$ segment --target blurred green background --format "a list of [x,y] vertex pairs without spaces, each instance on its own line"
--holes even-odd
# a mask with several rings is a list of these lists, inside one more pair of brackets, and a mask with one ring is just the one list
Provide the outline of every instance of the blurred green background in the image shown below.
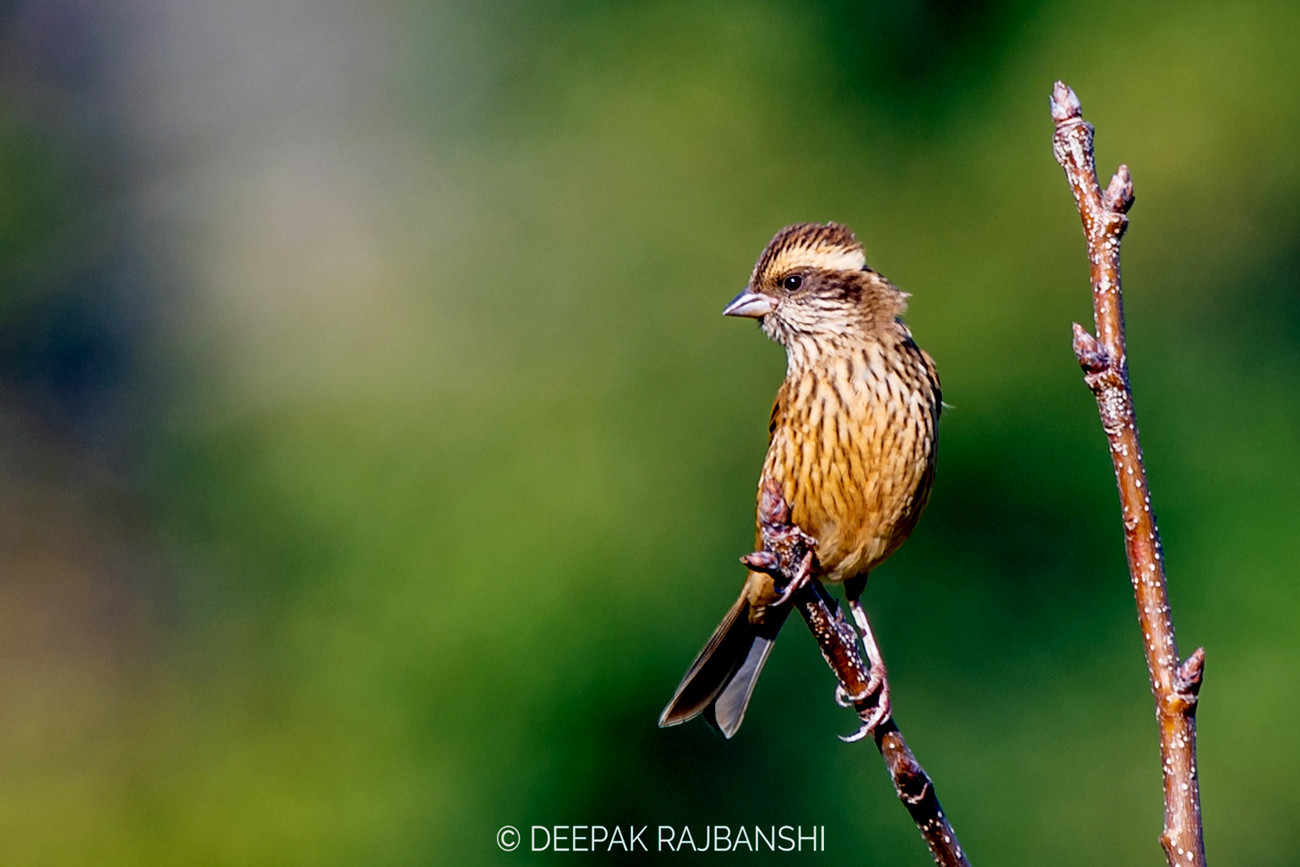
[[[872,264],[914,295],[907,321],[939,364],[947,402],[934,500],[910,543],[874,576],[867,598],[891,671],[896,714],[976,864],[1159,864],[1160,773],[1152,706],[1123,558],[1114,484],[1094,406],[1070,351],[1070,322],[1091,317],[1080,223],[1051,149],[1047,96],[1056,77],[1073,85],[1096,126],[1102,172],[1127,161],[1138,190],[1124,256],[1132,375],[1183,650],[1208,648],[1200,743],[1207,849],[1215,865],[1300,864],[1299,740],[1300,394],[1300,7],[1293,3],[765,2],[527,3],[14,0],[0,11],[0,846],[6,864],[602,864],[604,857],[499,851],[500,825],[825,825],[826,853],[732,858],[777,863],[929,864],[872,747],[839,743],[855,719],[832,702],[832,679],[801,625],[786,630],[739,735],[728,743],[700,724],[659,731],[656,714],[738,589],[781,352],[751,325],[719,316],[773,232],[792,221],[837,219],[858,231]],[[628,860],[716,863],[718,854]]]

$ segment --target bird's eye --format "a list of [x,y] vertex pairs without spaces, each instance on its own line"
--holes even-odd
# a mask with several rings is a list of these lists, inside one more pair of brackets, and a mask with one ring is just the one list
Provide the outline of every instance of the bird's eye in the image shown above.
[[789,292],[793,292],[799,289],[803,282],[803,277],[795,273],[784,278],[781,283],[782,287]]

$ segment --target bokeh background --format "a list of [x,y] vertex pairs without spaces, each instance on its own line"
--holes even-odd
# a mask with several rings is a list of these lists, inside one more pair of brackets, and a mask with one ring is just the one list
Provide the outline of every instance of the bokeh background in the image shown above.
[[[561,2],[14,0],[0,10],[0,844],[6,864],[521,864],[618,860],[499,851],[500,825],[824,824],[827,852],[735,860],[916,866],[930,863],[873,750],[835,739],[854,727],[810,638],[796,625],[780,642],[739,736],[727,743],[700,724],[659,731],[655,717],[740,585],[768,411],[784,356],[751,325],[719,316],[769,237],[787,222],[836,219],[858,231],[873,265],[914,295],[907,319],[942,371],[946,400],[937,490],[913,540],[875,575],[867,596],[891,670],[896,712],[976,864],[1157,864],[1161,806],[1156,730],[1123,558],[1114,484],[1094,406],[1070,352],[1070,322],[1091,317],[1080,222],[1051,151],[1047,96],[1056,77],[1079,91],[1105,173],[1127,161],[1138,190],[1125,252],[1131,369],[1183,649],[1208,647],[1200,746],[1207,846],[1214,864],[1299,864],[1300,498],[1300,6],[1286,2],[713,2]],[[627,858],[708,864],[724,855]]]

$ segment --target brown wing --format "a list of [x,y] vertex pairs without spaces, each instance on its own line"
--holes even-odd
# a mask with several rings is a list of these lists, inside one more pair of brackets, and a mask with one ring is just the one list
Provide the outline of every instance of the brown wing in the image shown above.
[[788,400],[787,393],[789,385],[787,381],[783,381],[776,395],[770,416],[769,423],[769,445],[770,445],[773,434],[778,424],[778,419],[785,413]]

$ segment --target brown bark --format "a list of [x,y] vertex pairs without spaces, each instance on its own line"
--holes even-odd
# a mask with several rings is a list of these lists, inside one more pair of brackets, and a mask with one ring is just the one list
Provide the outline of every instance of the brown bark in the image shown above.
[[868,667],[859,651],[858,636],[844,618],[838,605],[821,584],[808,576],[813,541],[789,522],[789,508],[776,484],[766,486],[759,506],[764,549],[741,559],[749,566],[767,571],[787,586],[799,586],[792,599],[807,623],[828,664],[839,680],[837,696],[845,706],[852,706],[868,729],[887,767],[899,798],[925,840],[935,864],[941,867],[969,867],[969,861],[939,803],[933,783],[914,756],[887,709],[882,717],[878,703],[884,684],[872,684]]
[[1066,174],[1082,220],[1090,264],[1097,337],[1075,323],[1073,345],[1087,384],[1096,397],[1102,425],[1107,437],[1119,489],[1126,551],[1158,719],[1164,790],[1164,827],[1160,839],[1170,866],[1204,867],[1205,862],[1196,758],[1196,710],[1204,660],[1203,647],[1180,663],[1168,596],[1161,544],[1151,504],[1128,376],[1120,269],[1120,243],[1128,223],[1127,213],[1133,202],[1133,184],[1127,167],[1121,164],[1104,192],[1099,187],[1093,153],[1093,127],[1082,119],[1080,101],[1071,89],[1057,81],[1050,103],[1055,127],[1052,150]]

